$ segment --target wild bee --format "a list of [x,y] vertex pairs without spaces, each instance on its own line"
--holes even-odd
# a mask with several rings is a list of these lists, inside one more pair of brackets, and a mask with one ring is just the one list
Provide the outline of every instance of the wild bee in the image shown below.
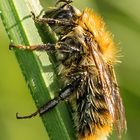
[[47,51],[51,53],[55,53],[60,54],[61,58],[57,57],[57,59],[60,63],[59,64],[59,69],[58,73],[61,77],[64,84],[64,87],[59,94],[59,95],[47,103],[32,114],[27,116],[19,116],[17,113],[17,118],[20,119],[30,118],[38,114],[42,115],[55,107],[59,103],[64,100],[69,99],[74,103],[74,118],[77,134],[77,140],[105,140],[109,135],[112,131],[113,125],[117,132],[118,136],[121,136],[122,132],[126,129],[126,125],[125,112],[121,97],[120,96],[119,90],[113,66],[117,61],[116,57],[118,50],[113,40],[110,32],[106,31],[105,23],[103,22],[102,18],[97,15],[89,8],[87,8],[81,12],[81,11],[71,5],[72,0],[59,0],[55,7],[45,12],[45,13],[41,18],[37,17],[33,14],[34,21],[38,23],[47,24],[55,31],[59,38],[55,45],[49,43],[41,45],[26,46],[18,45],[10,45],[10,48],[16,48],[32,50],[43,51]]

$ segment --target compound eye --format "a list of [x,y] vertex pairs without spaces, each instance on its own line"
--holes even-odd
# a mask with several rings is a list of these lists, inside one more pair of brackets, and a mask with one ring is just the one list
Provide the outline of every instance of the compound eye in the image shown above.
[[67,10],[65,10],[61,12],[55,17],[53,18],[64,19],[68,19],[68,20],[72,18],[73,15],[72,15],[71,11]]

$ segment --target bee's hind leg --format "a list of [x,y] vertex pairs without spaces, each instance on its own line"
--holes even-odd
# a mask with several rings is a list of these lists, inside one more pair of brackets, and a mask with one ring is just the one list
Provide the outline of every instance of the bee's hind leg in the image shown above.
[[61,91],[60,90],[59,96],[56,97],[48,102],[40,108],[35,112],[30,115],[24,116],[19,116],[18,113],[16,115],[17,119],[24,119],[31,118],[37,115],[38,114],[41,116],[42,115],[54,108],[59,102],[64,100],[70,97],[71,94],[72,96],[73,91],[77,89],[81,81],[81,77],[80,77],[76,79],[72,82],[72,83],[68,85]]

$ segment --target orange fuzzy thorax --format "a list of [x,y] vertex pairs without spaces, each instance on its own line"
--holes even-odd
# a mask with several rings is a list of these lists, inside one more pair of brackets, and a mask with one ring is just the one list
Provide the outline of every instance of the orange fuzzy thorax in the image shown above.
[[117,49],[114,42],[112,38],[112,36],[110,32],[106,31],[105,24],[100,16],[97,16],[91,9],[87,8],[86,8],[83,12],[81,16],[81,21],[80,19],[79,23],[83,28],[87,28],[94,36],[94,38],[98,44],[101,52],[102,52],[102,53],[104,57],[107,62],[114,62],[116,61],[116,57]]

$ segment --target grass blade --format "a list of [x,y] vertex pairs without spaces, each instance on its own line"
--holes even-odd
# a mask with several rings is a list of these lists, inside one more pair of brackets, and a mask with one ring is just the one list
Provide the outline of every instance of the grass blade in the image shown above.
[[[54,70],[55,66],[52,64],[53,62],[45,52],[41,53],[37,52],[32,53],[32,52],[17,50],[18,49],[14,50],[14,51],[17,58],[18,62],[25,77],[25,79],[31,91],[31,94],[34,100],[37,107],[39,107],[43,105],[46,101],[51,99],[55,97],[59,88],[59,86],[58,81]],[[37,13],[41,10],[41,6],[39,4],[38,0],[21,0],[23,1],[15,0],[0,0],[0,4],[1,16],[3,23],[10,39],[11,40],[16,44],[28,45],[29,44],[40,44],[44,43],[41,40],[40,36],[34,23],[30,16],[30,11]],[[75,139],[75,138],[71,121],[70,115],[65,104],[61,104],[60,105],[48,113],[43,116],[42,117],[43,123],[51,139],[56,140],[61,137],[61,140],[66,140]],[[51,42],[55,40],[54,34],[53,37],[48,40],[44,40],[47,42],[47,41]]]

